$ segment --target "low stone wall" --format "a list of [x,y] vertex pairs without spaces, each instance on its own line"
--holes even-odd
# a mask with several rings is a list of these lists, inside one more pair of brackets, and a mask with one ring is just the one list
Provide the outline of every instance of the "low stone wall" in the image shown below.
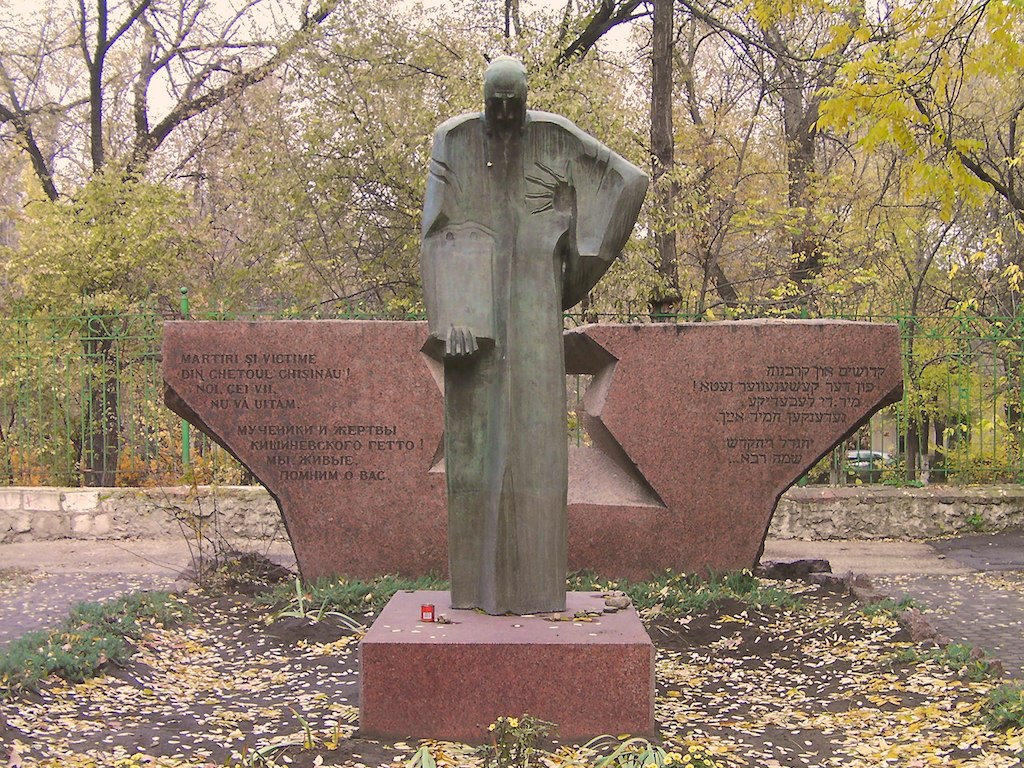
[[835,539],[893,539],[906,540],[935,538],[960,532],[993,531],[1024,526],[1024,486],[1001,485],[968,487],[936,486],[920,488],[897,488],[878,486],[792,488],[783,496],[772,519],[769,535],[776,538],[820,540]]
[[105,540],[152,538],[187,535],[193,538],[198,532],[215,539],[286,540],[287,536],[275,502],[265,489],[259,486],[206,486],[196,489],[184,487],[136,488],[70,488],[10,487],[0,491],[0,543],[62,539],[67,538]]
[[[100,489],[13,487],[0,490],[0,543],[53,540],[66,538],[107,540],[192,535],[197,525],[204,534],[226,540],[287,540],[287,536],[274,501],[262,486],[210,486],[195,490],[184,487],[160,488],[104,488]],[[769,532],[771,537],[787,539],[927,539],[964,531],[993,530],[1024,526],[1024,486],[897,488],[862,486],[837,488],[817,487],[793,488],[784,495],[774,515]]]

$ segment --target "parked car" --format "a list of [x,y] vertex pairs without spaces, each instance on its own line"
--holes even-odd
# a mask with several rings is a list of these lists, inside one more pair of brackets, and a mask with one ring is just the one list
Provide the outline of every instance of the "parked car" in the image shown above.
[[852,473],[864,483],[876,483],[881,481],[884,468],[895,462],[889,453],[867,449],[847,450],[844,468],[848,474]]

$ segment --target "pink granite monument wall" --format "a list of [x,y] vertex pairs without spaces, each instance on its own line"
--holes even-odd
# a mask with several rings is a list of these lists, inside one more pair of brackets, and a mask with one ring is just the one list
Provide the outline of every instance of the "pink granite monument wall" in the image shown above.
[[[587,326],[566,335],[567,357],[577,371],[596,375],[585,397],[585,423],[595,445],[570,470],[570,565],[604,572],[640,575],[658,568],[720,571],[756,565],[774,508],[783,492],[877,409],[900,398],[903,372],[896,326],[832,321],[754,321],[701,324]],[[617,458],[616,483],[610,483],[607,457]],[[647,486],[643,504],[634,500],[641,481]]]
[[446,570],[445,475],[437,469],[443,432],[443,407],[439,387],[432,375],[436,365],[419,352],[425,333],[424,324],[403,322],[317,321],[272,322],[175,322],[165,325],[163,358],[167,405],[201,428],[247,466],[278,502],[303,576],[309,580],[338,573],[365,576],[389,572],[418,573]]
[[[903,371],[896,326],[836,321],[753,321],[696,324],[595,325],[566,333],[567,372],[594,375],[584,400],[586,430],[592,444],[570,449],[569,566],[636,578],[664,568],[693,571],[752,567],[758,559],[774,506],[785,489],[879,408],[900,398]],[[279,502],[304,577],[446,571],[441,375],[439,365],[420,351],[427,333],[424,323],[368,321],[283,321],[279,322],[178,322],[166,324],[163,356],[167,405],[222,443],[260,479]]]

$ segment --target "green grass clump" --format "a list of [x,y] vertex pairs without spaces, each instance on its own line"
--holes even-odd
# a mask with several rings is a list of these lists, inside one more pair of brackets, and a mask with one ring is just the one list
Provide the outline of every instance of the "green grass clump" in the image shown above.
[[694,574],[684,574],[668,570],[647,581],[635,582],[603,579],[590,572],[580,572],[570,575],[568,583],[569,589],[575,591],[604,591],[619,590],[625,593],[641,613],[659,612],[669,615],[680,615],[705,610],[711,605],[729,600],[736,600],[757,607],[771,607],[783,609],[795,609],[803,604],[799,597],[781,588],[763,585],[749,570],[735,571],[720,575],[712,575],[706,579]]
[[30,632],[9,644],[0,654],[0,696],[12,696],[24,690],[35,690],[42,679],[55,675],[71,682],[80,682],[92,676],[107,662],[124,663],[129,659],[133,651],[129,641],[141,639],[144,621],[166,624],[187,620],[190,615],[188,608],[165,592],[135,594],[102,603],[82,603],[73,607],[68,618],[57,630]]
[[1024,728],[1024,684],[1017,682],[999,686],[990,691],[982,709],[982,715],[987,725],[994,729],[1000,729],[1012,727],[1019,728]]
[[870,617],[883,615],[888,616],[894,619],[904,612],[913,609],[919,609],[923,606],[912,598],[908,596],[903,596],[898,600],[888,597],[879,601],[862,605],[859,610],[863,614]]
[[[783,589],[764,585],[748,571],[737,571],[707,578],[677,573],[670,570],[648,581],[636,582],[604,579],[590,572],[578,572],[570,575],[567,581],[568,591],[624,591],[640,612],[659,612],[675,615],[701,611],[714,604],[730,599],[737,600],[754,606],[790,609],[802,606],[800,598]],[[263,604],[279,608],[277,615],[307,616],[313,619],[333,613],[352,616],[379,612],[396,592],[403,590],[448,590],[448,582],[434,575],[412,579],[389,574],[369,580],[360,580],[343,578],[323,579],[310,584],[287,583],[279,585],[271,592],[256,599]]]
[[967,644],[951,643],[942,648],[922,651],[916,648],[909,648],[899,652],[896,657],[897,661],[915,663],[932,661],[947,669],[971,680],[977,682],[999,676],[1002,672],[1000,667],[984,657],[984,654],[977,651]]
[[388,574],[364,581],[344,578],[320,579],[297,590],[294,583],[283,583],[278,585],[268,594],[257,598],[262,604],[282,607],[291,614],[320,615],[329,613],[360,614],[380,611],[396,592],[404,590],[448,590],[448,582],[437,576],[430,575],[414,579]]

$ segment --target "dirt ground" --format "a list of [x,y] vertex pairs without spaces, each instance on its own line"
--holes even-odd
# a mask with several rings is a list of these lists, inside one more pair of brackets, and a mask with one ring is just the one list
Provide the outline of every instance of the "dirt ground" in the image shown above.
[[[895,654],[911,643],[892,617],[864,615],[850,597],[805,584],[787,581],[786,587],[803,594],[804,606],[796,610],[760,609],[729,601],[701,613],[678,617],[652,616],[645,620],[657,649],[656,713],[661,744],[678,751],[699,743],[721,767],[832,766],[870,767],[946,765],[979,768],[1022,766],[1022,733],[988,731],[978,717],[984,695],[997,681],[971,682],[932,663],[900,663]],[[182,768],[231,765],[350,766],[405,766],[421,744],[417,742],[382,743],[359,737],[356,647],[360,634],[333,621],[274,616],[247,595],[209,595],[195,590],[180,595],[194,611],[194,620],[182,627],[151,627],[129,664],[79,685],[48,681],[40,691],[0,703],[0,765],[17,766],[150,766]],[[440,765],[480,765],[481,757],[473,747],[443,743],[430,745]],[[583,764],[580,750],[551,741],[541,761],[548,766]]]

